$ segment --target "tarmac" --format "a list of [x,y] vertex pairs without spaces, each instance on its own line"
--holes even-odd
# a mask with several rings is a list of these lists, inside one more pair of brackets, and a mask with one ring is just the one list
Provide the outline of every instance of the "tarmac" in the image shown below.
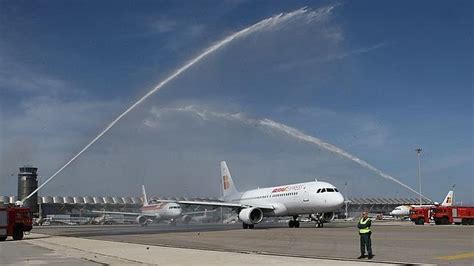
[[[28,264],[28,260],[41,261],[37,256],[43,252],[46,264],[53,264],[58,261],[65,260],[64,264],[79,265],[92,265],[96,264],[109,265],[128,264],[177,265],[239,265],[243,263],[253,265],[268,265],[277,263],[281,265],[354,265],[372,263],[389,265],[424,264],[457,265],[474,265],[474,226],[438,226],[432,225],[416,226],[408,222],[376,222],[372,226],[372,239],[375,258],[369,261],[355,259],[359,254],[359,237],[354,223],[336,223],[326,224],[324,228],[317,228],[309,224],[303,224],[301,228],[287,228],[286,224],[258,224],[255,229],[242,230],[240,224],[228,225],[216,224],[171,226],[167,224],[156,224],[145,227],[137,225],[55,226],[35,227],[30,235],[24,241],[8,241],[0,243],[0,258],[3,264]],[[16,254],[10,253],[8,249],[15,250]],[[30,254],[23,258],[21,254]]]

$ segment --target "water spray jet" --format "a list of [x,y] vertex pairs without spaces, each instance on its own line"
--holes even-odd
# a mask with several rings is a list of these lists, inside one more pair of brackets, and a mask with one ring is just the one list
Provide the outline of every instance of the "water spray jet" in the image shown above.
[[236,39],[240,38],[257,31],[273,29],[276,26],[289,21],[289,20],[306,16],[308,23],[317,19],[321,19],[325,16],[331,13],[334,6],[329,6],[313,11],[309,11],[306,7],[287,13],[282,13],[263,20],[244,29],[230,35],[218,42],[212,45],[197,56],[189,61],[162,81],[122,113],[95,137],[82,149],[34,191],[25,198],[21,200],[23,202],[35,194],[74,161],[84,152],[98,140],[126,115],[144,101],[168,83],[197,63],[209,55],[220,49]]
[[[330,152],[350,160],[365,168],[374,172],[378,175],[384,178],[394,182],[409,190],[417,195],[431,201],[430,199],[397,179],[383,172],[370,164],[334,145],[326,142],[320,139],[306,134],[294,128],[278,122],[268,119],[263,119],[261,120],[248,118],[240,113],[233,113],[235,114],[228,113],[216,112],[198,108],[198,107],[191,105],[186,107],[176,108],[163,108],[164,111],[170,111],[191,112],[201,119],[210,121],[211,117],[237,121],[248,125],[259,126],[283,133],[290,137],[316,145]],[[158,112],[160,110],[154,110],[154,112]]]

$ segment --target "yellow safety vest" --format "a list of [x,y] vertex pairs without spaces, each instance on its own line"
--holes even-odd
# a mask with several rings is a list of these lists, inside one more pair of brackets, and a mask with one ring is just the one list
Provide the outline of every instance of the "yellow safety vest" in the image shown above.
[[[366,228],[359,229],[359,233],[363,234],[371,232],[370,227],[366,227]],[[369,220],[369,218],[368,218],[364,221],[362,217],[359,222],[361,224],[365,225]]]

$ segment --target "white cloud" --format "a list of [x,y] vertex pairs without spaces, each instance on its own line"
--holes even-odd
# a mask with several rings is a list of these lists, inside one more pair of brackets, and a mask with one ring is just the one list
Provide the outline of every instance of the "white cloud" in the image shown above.
[[165,17],[161,17],[154,19],[150,22],[146,22],[148,30],[143,34],[148,36],[159,35],[165,35],[166,33],[166,38],[162,38],[165,43],[165,48],[175,51],[180,50],[184,46],[189,45],[190,42],[194,42],[203,34],[207,27],[204,23],[198,23],[194,21],[188,21]]
[[[371,46],[353,49],[348,51],[332,51],[320,57],[311,57],[308,59],[296,61],[291,62],[278,65],[276,68],[279,71],[288,71],[295,68],[301,68],[328,62],[331,62],[345,59],[349,57],[356,56],[368,53],[381,48],[387,45],[387,42],[382,42]],[[337,28],[326,29],[326,39],[332,41],[336,47],[338,43],[344,39],[342,31]]]
[[65,81],[46,74],[36,72],[31,70],[23,64],[9,60],[6,56],[0,54],[0,90],[7,91],[19,92],[25,95],[56,95],[67,92],[72,94],[70,85]]
[[471,165],[474,163],[473,158],[472,151],[460,151],[457,153],[445,155],[439,156],[441,157],[427,159],[423,158],[424,162],[423,163],[423,173],[428,175],[437,174],[440,172],[448,170],[464,165]]
[[152,33],[163,34],[161,33],[166,33],[174,31],[178,28],[179,24],[178,21],[172,19],[166,18],[159,18],[152,22],[151,22],[149,26],[150,26]]
[[70,156],[71,151],[76,150],[93,132],[97,131],[108,117],[117,107],[117,101],[107,101],[91,100],[84,96],[85,92],[76,88],[70,83],[43,73],[32,71],[29,67],[17,62],[5,60],[3,55],[0,64],[0,92],[16,95],[2,99],[0,131],[1,136],[0,149],[0,194],[14,194],[8,191],[13,191],[17,183],[10,177],[12,173],[16,174],[20,165],[27,164],[32,164],[40,167],[42,174],[47,173],[57,167],[58,162],[63,162],[65,157]]
[[331,135],[335,141],[346,148],[364,147],[373,148],[379,148],[386,144],[387,140],[390,136],[389,126],[367,114],[363,114],[342,112],[338,112],[334,110],[323,108],[308,106],[304,106],[294,109],[290,108],[286,108],[285,112],[291,115],[292,112],[298,115],[301,121],[311,121],[311,123],[316,125],[314,129],[320,131],[332,131],[336,130],[340,133]]
[[378,49],[387,45],[387,43],[386,42],[382,42],[371,46],[354,49],[347,52],[340,53],[340,54],[330,55],[324,60],[328,61],[339,60],[349,57],[362,54],[368,53],[374,50]]

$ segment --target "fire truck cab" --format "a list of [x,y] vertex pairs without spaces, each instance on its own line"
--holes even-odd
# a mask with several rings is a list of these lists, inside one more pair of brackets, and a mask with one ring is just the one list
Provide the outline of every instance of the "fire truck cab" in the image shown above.
[[32,215],[30,209],[26,207],[10,206],[5,207],[0,207],[0,241],[5,241],[8,236],[12,236],[14,240],[19,240],[23,239],[25,232],[30,232],[32,228]]
[[424,223],[428,223],[430,222],[431,208],[427,207],[412,207],[410,210],[410,220],[416,224],[417,225],[423,225]]

